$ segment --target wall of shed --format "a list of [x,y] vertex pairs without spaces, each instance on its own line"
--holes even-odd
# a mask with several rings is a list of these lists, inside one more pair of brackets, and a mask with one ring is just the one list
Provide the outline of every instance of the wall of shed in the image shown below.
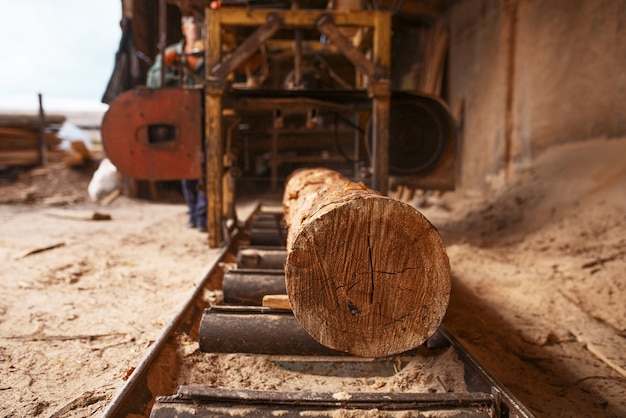
[[449,12],[450,38],[448,86],[448,100],[451,106],[464,99],[463,135],[459,182],[461,187],[485,191],[500,187],[514,170],[525,165],[547,148],[556,144],[605,137],[626,136],[626,115],[623,104],[626,92],[626,10],[623,0],[521,0],[517,1],[479,0],[465,0],[456,4]]

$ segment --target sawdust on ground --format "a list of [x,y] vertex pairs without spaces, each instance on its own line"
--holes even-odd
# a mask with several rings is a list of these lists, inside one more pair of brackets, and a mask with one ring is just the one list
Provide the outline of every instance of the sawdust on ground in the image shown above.
[[[446,244],[453,272],[453,294],[444,323],[464,342],[470,351],[538,417],[626,416],[626,280],[626,165],[626,139],[600,139],[556,147],[539,157],[534,165],[511,177],[507,188],[484,198],[460,190],[429,201],[419,209],[439,229]],[[182,200],[152,202],[121,197],[104,207],[88,201],[87,184],[96,165],[77,170],[55,164],[19,175],[18,180],[0,182],[0,324],[0,417],[72,417],[99,416],[202,277],[210,261],[218,252],[207,247],[206,235],[184,227],[186,215]],[[87,220],[78,216],[59,217],[59,209],[72,216],[96,211],[110,215],[110,220]],[[258,374],[251,373],[246,378],[253,381]],[[208,355],[208,361],[222,361]]]

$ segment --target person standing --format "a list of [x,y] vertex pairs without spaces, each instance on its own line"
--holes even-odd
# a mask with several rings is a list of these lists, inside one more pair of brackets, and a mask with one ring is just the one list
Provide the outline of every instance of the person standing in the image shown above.
[[[201,86],[204,80],[205,73],[204,62],[204,46],[202,34],[202,19],[190,13],[185,13],[181,19],[181,29],[183,37],[178,43],[168,46],[162,55],[158,55],[148,71],[146,86],[150,88],[161,88],[162,71],[164,71],[164,85],[172,87],[182,86],[187,87],[194,87]],[[189,218],[187,225],[203,232],[207,232],[207,200],[202,179],[181,179],[182,191],[188,208]]]

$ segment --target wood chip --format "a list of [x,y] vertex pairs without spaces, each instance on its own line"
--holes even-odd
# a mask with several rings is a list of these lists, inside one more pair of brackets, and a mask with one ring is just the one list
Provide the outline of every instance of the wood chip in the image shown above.
[[24,258],[28,256],[46,251],[64,246],[66,242],[60,242],[58,243],[42,247],[38,247],[34,249],[30,250],[29,250],[23,254],[15,258],[17,260]]
[[109,214],[96,211],[84,210],[86,211],[76,210],[51,210],[46,213],[47,215],[59,218],[77,220],[91,221],[108,220],[112,219]]

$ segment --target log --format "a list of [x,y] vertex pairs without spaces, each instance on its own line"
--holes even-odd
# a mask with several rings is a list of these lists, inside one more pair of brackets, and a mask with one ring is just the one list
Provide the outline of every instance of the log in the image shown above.
[[286,290],[296,319],[315,340],[332,349],[364,357],[382,357],[407,351],[420,345],[436,331],[444,316],[449,302],[451,282],[449,262],[442,239],[434,226],[412,206],[382,195],[360,183],[351,182],[339,173],[325,169],[300,169],[288,177],[283,198],[283,208],[288,229],[285,271]]

